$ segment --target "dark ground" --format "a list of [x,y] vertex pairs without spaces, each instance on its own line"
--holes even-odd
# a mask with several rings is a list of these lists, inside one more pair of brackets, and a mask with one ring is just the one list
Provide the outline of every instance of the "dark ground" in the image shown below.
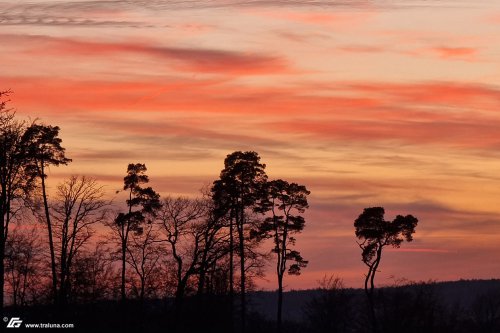
[[[500,280],[460,280],[462,281],[419,284],[381,288],[378,293],[378,314],[385,333],[396,332],[404,327],[406,332],[462,332],[500,332]],[[92,304],[76,304],[61,306],[42,305],[20,308],[7,307],[3,327],[13,317],[19,317],[23,322],[21,329],[27,323],[50,323],[57,324],[70,323],[76,326],[72,329],[59,329],[55,331],[88,332],[200,332],[231,332],[227,318],[228,308],[227,297],[220,296],[200,299],[194,297],[186,299],[182,316],[176,318],[173,313],[170,300],[128,301],[125,305],[117,301],[102,301]],[[367,331],[367,327],[363,324],[366,320],[364,291],[360,289],[343,289],[341,297],[337,291],[315,290],[289,291],[285,293],[283,313],[285,332],[360,332]],[[249,294],[248,332],[273,332],[277,296],[276,292],[258,291]]]

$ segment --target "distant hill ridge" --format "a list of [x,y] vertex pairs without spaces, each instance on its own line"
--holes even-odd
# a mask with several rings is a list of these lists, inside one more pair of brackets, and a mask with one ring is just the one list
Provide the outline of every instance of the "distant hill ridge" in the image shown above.
[[[424,284],[432,288],[438,298],[447,306],[458,306],[469,309],[478,296],[498,294],[500,298],[500,279],[494,279],[484,280],[478,279],[466,280],[462,279],[456,281],[426,282],[414,282],[409,284],[394,286],[384,286],[377,288],[382,291],[400,288],[410,290]],[[284,292],[283,317],[286,320],[304,320],[304,309],[311,300],[325,292],[324,289],[316,288],[318,289],[296,290],[292,290]],[[256,312],[270,319],[274,319],[277,299],[277,292],[271,291],[256,291],[250,293],[251,309]],[[360,288],[345,288],[346,291],[353,294],[357,297],[364,297],[364,290]]]

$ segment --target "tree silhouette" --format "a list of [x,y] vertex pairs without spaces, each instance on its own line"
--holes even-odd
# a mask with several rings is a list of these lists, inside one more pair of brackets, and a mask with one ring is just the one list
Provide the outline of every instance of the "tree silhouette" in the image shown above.
[[[162,229],[174,260],[176,287],[174,303],[175,309],[175,325],[182,314],[182,309],[184,294],[190,278],[196,274],[199,264],[199,260],[202,254],[202,246],[201,242],[203,236],[202,221],[206,216],[206,207],[201,200],[194,199],[194,200],[182,197],[174,198],[168,197],[163,202],[163,206],[159,215],[159,218]],[[176,324],[173,329],[177,329]]]
[[475,327],[477,332],[487,333],[500,332],[500,290],[497,289],[483,294],[478,295],[472,304],[470,316],[473,322],[473,327]]
[[52,206],[52,213],[54,225],[54,230],[55,242],[60,248],[56,251],[59,268],[58,282],[59,288],[58,294],[59,302],[63,304],[67,303],[70,290],[70,280],[74,260],[78,253],[94,233],[93,227],[96,223],[100,223],[105,221],[107,213],[105,209],[109,203],[104,199],[104,194],[103,187],[98,185],[94,178],[72,176],[57,187],[56,198]]
[[6,106],[7,101],[3,99],[9,95],[10,91],[4,91],[0,93],[0,314],[3,314],[4,294],[4,279],[5,275],[4,262],[6,246],[8,239],[10,222],[16,217],[23,207],[23,202],[26,197],[34,188],[34,177],[26,173],[27,157],[27,146],[22,138],[26,129],[26,123],[15,120],[15,113]]
[[73,266],[73,273],[70,277],[71,281],[71,301],[74,303],[95,303],[104,299],[114,299],[119,293],[119,285],[116,283],[121,279],[118,273],[114,268],[111,248],[102,242],[98,242],[93,249],[80,251],[76,255]]
[[221,260],[229,253],[228,235],[225,231],[225,224],[224,217],[218,216],[214,210],[213,201],[205,198],[201,203],[205,205],[206,215],[204,220],[200,227],[201,235],[201,243],[200,247],[201,251],[198,268],[198,281],[197,294],[200,299],[206,292],[213,292],[209,287],[208,282],[213,281],[213,276],[211,276],[215,271],[220,269],[219,264]]
[[362,260],[368,267],[368,272],[365,278],[364,285],[365,292],[369,302],[373,332],[377,331],[377,325],[373,295],[374,293],[374,279],[381,260],[383,248],[388,245],[398,249],[403,241],[411,242],[413,239],[412,235],[415,231],[418,221],[416,218],[411,215],[403,216],[399,215],[392,221],[384,221],[385,210],[381,207],[372,207],[370,208],[365,208],[363,212],[354,222],[355,232],[356,237],[362,241],[359,245],[362,250]]
[[229,262],[230,266],[230,302],[231,306],[230,315],[232,321],[233,315],[234,271],[233,260],[234,244],[233,229],[235,226],[238,238],[238,252],[240,259],[240,283],[241,311],[241,330],[243,333],[245,329],[246,309],[246,301],[245,296],[246,286],[245,278],[246,274],[245,267],[245,226],[248,222],[245,215],[245,210],[249,208],[254,208],[260,198],[262,185],[266,182],[267,178],[265,171],[265,164],[260,164],[260,157],[257,152],[249,151],[245,152],[237,151],[226,156],[224,163],[224,168],[220,174],[220,179],[215,181],[212,190],[212,197],[214,201],[216,210],[222,215],[229,214],[230,256]]
[[304,309],[304,313],[307,319],[308,327],[308,332],[315,333],[332,333],[353,332],[357,331],[352,326],[355,321],[354,306],[354,296],[351,290],[346,289],[341,278],[332,275],[328,277],[326,275],[319,281],[319,294],[306,303]]
[[380,290],[378,299],[380,311],[377,318],[380,331],[387,333],[396,333],[400,332],[415,333],[424,332],[428,333],[439,332],[447,332],[451,331],[442,327],[445,321],[442,317],[444,309],[440,297],[436,292],[434,283],[430,282],[413,282],[405,281],[404,285],[397,285]]
[[36,300],[36,287],[41,284],[43,267],[43,261],[44,253],[41,239],[37,229],[32,226],[23,225],[22,229],[15,226],[10,234],[6,244],[5,263],[6,282],[10,289],[12,304],[15,306],[25,306]]
[[124,302],[126,298],[126,274],[127,248],[129,241],[129,236],[132,231],[139,234],[143,231],[141,226],[146,220],[148,216],[154,216],[157,210],[161,207],[159,194],[154,191],[151,187],[141,187],[149,182],[149,178],[145,173],[147,170],[145,164],[136,163],[138,164],[129,164],[127,168],[127,174],[124,178],[124,185],[123,190],[128,192],[128,198],[126,202],[128,209],[127,213],[119,213],[114,221],[115,230],[118,234],[120,240],[121,250],[121,298]]
[[[260,226],[258,232],[261,237],[272,238],[274,245],[273,251],[276,255],[277,259],[276,264],[276,270],[278,281],[277,331],[279,333],[281,332],[282,316],[283,290],[283,278],[287,268],[290,275],[299,275],[301,268],[306,267],[308,262],[302,258],[299,251],[291,249],[296,240],[292,235],[302,231],[305,224],[305,219],[301,215],[308,207],[307,197],[310,193],[304,186],[278,179],[266,183],[264,187],[264,197],[261,209],[264,212],[271,212],[271,216],[266,218]],[[290,261],[295,262],[289,266],[286,265]]]
[[27,158],[29,161],[27,168],[30,174],[40,179],[41,185],[45,221],[47,226],[50,256],[51,260],[52,284],[52,290],[54,301],[57,302],[57,281],[56,262],[51,218],[46,187],[46,183],[45,179],[47,178],[46,169],[51,166],[67,165],[72,160],[65,157],[65,148],[61,147],[62,140],[58,137],[60,128],[57,126],[46,125],[33,123],[26,130],[22,139],[22,144],[27,146]]
[[162,260],[166,258],[167,254],[165,250],[160,244],[161,241],[157,226],[152,223],[144,225],[142,234],[132,233],[130,243],[127,247],[128,256],[126,260],[135,273],[138,279],[131,279],[133,290],[137,295],[142,304],[146,297],[155,294],[155,285],[161,285],[160,281],[164,276],[161,265]]

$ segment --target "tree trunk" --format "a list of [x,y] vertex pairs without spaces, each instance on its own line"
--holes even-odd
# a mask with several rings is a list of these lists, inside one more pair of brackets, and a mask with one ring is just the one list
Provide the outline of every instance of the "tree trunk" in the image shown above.
[[241,304],[241,333],[245,333],[246,319],[246,293],[245,264],[244,241],[244,229],[243,231],[244,223],[243,216],[244,212],[242,210],[241,214],[240,219],[238,226],[239,245],[240,255],[240,271],[241,277],[240,282]]
[[140,300],[141,304],[143,304],[145,295],[145,282],[146,284],[144,276],[145,275],[141,276],[141,283]]
[[369,269],[368,273],[365,278],[364,285],[365,293],[367,297],[370,314],[370,320],[372,327],[372,332],[376,332],[375,329],[375,324],[376,320],[374,307],[373,294],[372,295],[373,290],[369,287],[369,283],[371,279],[373,272],[373,265],[369,267],[368,265]]
[[46,191],[45,180],[44,167],[44,163],[45,162],[41,161],[41,176],[42,192],[45,214],[48,231],[49,248],[51,260],[52,285],[52,290],[54,302],[57,302],[58,298],[57,297],[57,278],[55,256],[52,228],[48,203]]
[[121,251],[122,253],[121,284],[121,299],[122,303],[125,303],[126,297],[125,283],[126,271],[126,255],[129,231],[130,229],[130,218],[132,211],[132,206],[130,202],[132,201],[132,189],[130,189],[129,194],[128,215],[127,219],[123,223],[121,227],[121,235],[122,247]]
[[0,275],[1,273],[0,282],[0,315],[3,319],[4,315],[4,303],[5,263],[4,264],[5,256],[5,249],[7,238],[8,233],[7,231],[9,214],[8,213],[10,206],[10,201],[6,198],[8,197],[7,188],[7,157],[6,153],[8,148],[7,149],[6,144],[4,141],[4,145],[2,148],[2,178],[0,204]]
[[0,242],[0,275],[0,317],[2,317],[3,319],[4,313],[3,315],[4,307],[4,290],[5,276],[4,278],[5,270],[4,260],[5,256],[5,242],[3,232],[3,222],[1,228],[2,234]]
[[187,280],[186,281],[182,280],[179,280],[178,283],[175,294],[174,305],[174,318],[173,329],[172,329],[174,333],[178,331],[179,327],[179,323],[182,322],[182,310],[184,298],[185,288],[186,288]]
[[[5,255],[6,237],[5,226],[5,215],[4,206],[5,208],[4,202],[5,198],[2,194],[2,199],[0,203],[1,207],[0,208],[0,275],[0,315],[3,319],[4,313],[3,314],[4,306],[4,295],[5,267],[4,263]],[[3,195],[5,193],[3,184],[2,186]]]
[[374,333],[378,333],[379,332],[375,309],[374,294],[374,281],[375,275],[381,259],[382,250],[382,246],[380,244],[379,247],[377,251],[377,256],[375,261],[373,265],[370,270],[371,271],[370,282],[370,293],[369,291],[370,296],[369,299],[371,315],[372,326],[372,330]]
[[230,330],[232,331],[234,328],[234,262],[233,264],[234,258],[234,245],[233,222],[233,215],[230,218],[230,228],[229,232],[230,236],[229,243],[229,310]]
[[282,325],[282,312],[283,292],[283,274],[279,274],[278,277],[278,298],[277,317],[277,333],[281,333]]
[[180,315],[181,313],[183,302],[184,293],[186,284],[184,281],[179,281],[176,289],[175,298],[174,302],[176,310],[176,313]]
[[205,301],[206,295],[205,290],[208,266],[206,262],[207,260],[207,248],[205,248],[203,252],[203,254],[199,269],[199,277],[197,290],[196,297],[196,307],[198,312],[201,313],[204,311],[205,305]]
[[122,265],[121,270],[121,298],[122,302],[125,302],[126,298],[125,287],[125,280],[126,260],[126,242],[123,238],[122,240],[122,247],[121,251],[122,256],[121,261]]
[[200,299],[202,297],[200,296],[204,293],[206,274],[206,272],[208,268],[207,261],[209,246],[208,247],[209,238],[208,231],[205,231],[204,236],[204,246],[202,254],[202,256],[199,267],[199,277],[197,295]]
[[206,266],[207,265],[204,264],[200,265],[200,269],[198,285],[197,290],[197,296],[201,296],[204,292],[205,287],[206,271]]
[[60,276],[59,281],[60,279],[59,298],[59,303],[61,304],[65,304],[66,302],[66,297],[67,293],[66,286],[66,277],[67,273],[66,266],[66,252],[64,248],[65,246],[64,247],[65,239],[64,241],[65,236],[63,232],[62,239],[61,253],[60,264]]

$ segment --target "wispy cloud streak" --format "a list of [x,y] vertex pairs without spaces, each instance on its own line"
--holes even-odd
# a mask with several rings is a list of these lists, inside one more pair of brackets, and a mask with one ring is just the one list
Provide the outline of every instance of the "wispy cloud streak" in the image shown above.
[[281,73],[290,71],[287,61],[282,57],[248,52],[226,50],[197,48],[168,47],[137,43],[115,43],[99,42],[35,35],[30,36],[4,35],[0,37],[6,41],[24,42],[29,45],[32,54],[48,54],[60,57],[87,57],[92,56],[97,57],[118,56],[130,54],[138,56],[147,56],[172,62],[172,66],[179,70],[202,73],[230,73],[243,75]]

